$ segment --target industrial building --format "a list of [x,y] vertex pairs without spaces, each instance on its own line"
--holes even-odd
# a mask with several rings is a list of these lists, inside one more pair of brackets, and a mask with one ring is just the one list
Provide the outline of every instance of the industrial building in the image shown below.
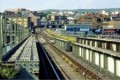
[[57,32],[58,30],[60,34],[71,36],[77,36],[88,35],[92,35],[93,34],[92,29],[92,25],[88,24],[67,24],[69,25],[65,25],[64,28],[65,29],[57,29]]

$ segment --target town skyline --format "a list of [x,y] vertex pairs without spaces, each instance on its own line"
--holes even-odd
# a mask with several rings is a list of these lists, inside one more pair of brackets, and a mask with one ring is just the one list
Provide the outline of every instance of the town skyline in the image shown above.
[[100,1],[94,0],[0,0],[0,80],[58,80],[98,80],[120,80],[120,4],[120,0],[98,0]]
[[108,1],[110,0],[102,0],[98,1],[94,0],[79,0],[81,1],[76,0],[72,1],[74,0],[65,1],[67,0],[56,0],[58,1],[54,0],[41,0],[43,1],[37,0],[8,0],[10,1],[6,0],[1,0],[0,3],[0,7],[1,7],[0,11],[2,12],[6,9],[22,8],[24,8],[35,11],[39,10],[54,9],[64,9],[62,10],[67,9],[67,10],[71,9],[69,10],[74,9],[98,9],[113,8],[120,8],[120,4],[119,6],[120,0],[114,1],[115,0]]

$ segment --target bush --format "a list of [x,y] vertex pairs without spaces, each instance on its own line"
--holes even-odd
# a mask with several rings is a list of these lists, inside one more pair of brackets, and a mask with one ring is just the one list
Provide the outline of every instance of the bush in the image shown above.
[[17,71],[13,68],[5,67],[1,67],[0,70],[0,74],[1,78],[5,79],[9,79],[9,80],[14,78],[15,75]]
[[52,35],[52,36],[60,38],[73,42],[75,42],[75,39],[76,38],[67,36],[59,35],[55,33],[49,29],[45,30],[48,31],[46,32]]

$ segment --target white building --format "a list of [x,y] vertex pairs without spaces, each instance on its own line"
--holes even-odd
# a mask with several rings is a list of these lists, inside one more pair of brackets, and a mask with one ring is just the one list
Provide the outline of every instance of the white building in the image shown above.
[[119,13],[119,11],[116,11],[111,13],[114,15],[120,14]]
[[107,13],[104,9],[101,13],[104,15],[108,15],[108,11]]

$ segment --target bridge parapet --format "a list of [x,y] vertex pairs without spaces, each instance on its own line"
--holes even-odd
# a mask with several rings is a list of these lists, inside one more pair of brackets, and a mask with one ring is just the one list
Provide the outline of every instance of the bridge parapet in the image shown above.
[[29,29],[24,27],[9,20],[9,19],[2,16],[0,16],[0,52],[1,50],[0,57],[0,61],[2,62],[3,61],[5,57],[12,55],[12,54],[16,49],[18,47],[15,47],[29,36]]

